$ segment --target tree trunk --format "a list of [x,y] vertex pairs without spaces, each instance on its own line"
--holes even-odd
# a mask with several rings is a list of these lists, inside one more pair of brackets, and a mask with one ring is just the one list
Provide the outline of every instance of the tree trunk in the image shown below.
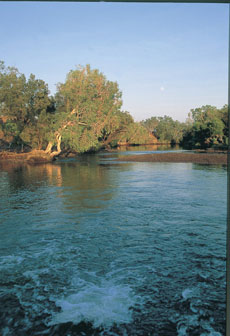
[[48,145],[47,146],[45,151],[48,155],[49,152],[50,154],[53,146],[53,142],[49,141]]
[[[62,138],[61,134],[57,132],[56,135],[56,141],[57,145],[56,146],[57,150],[53,152],[51,152],[51,149],[49,153],[54,159],[54,157],[59,155],[61,152],[61,138]],[[52,150],[53,145],[51,148]]]
[[56,137],[57,141],[57,150],[60,154],[61,150],[61,139],[62,137],[59,133]]

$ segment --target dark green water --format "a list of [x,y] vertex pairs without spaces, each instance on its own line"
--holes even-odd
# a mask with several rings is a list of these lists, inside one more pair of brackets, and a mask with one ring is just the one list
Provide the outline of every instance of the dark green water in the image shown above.
[[226,168],[221,166],[211,166],[180,163],[115,163],[112,158],[116,153],[82,157],[77,160],[66,160],[47,165],[18,167],[4,164],[0,169],[0,256],[0,335],[136,335],[179,335],[216,336],[225,334],[225,265],[226,201]]

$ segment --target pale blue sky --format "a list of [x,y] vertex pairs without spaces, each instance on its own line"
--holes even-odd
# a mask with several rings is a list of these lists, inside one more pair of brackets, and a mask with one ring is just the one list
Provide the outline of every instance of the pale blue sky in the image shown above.
[[28,76],[31,72],[48,83],[51,93],[55,93],[57,83],[65,80],[66,74],[78,64],[84,65],[88,63],[103,72],[109,80],[117,81],[123,94],[123,109],[129,111],[137,121],[154,116],[168,115],[181,121],[185,121],[190,109],[208,104],[220,107],[227,103],[228,39],[228,4],[201,4],[107,3],[29,2],[0,2],[0,60],[5,61],[6,65],[15,66]]

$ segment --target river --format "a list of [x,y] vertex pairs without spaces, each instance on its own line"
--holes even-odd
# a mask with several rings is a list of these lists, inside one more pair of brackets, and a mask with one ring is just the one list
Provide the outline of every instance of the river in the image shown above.
[[[181,336],[219,336],[225,334],[225,266],[226,244],[226,167],[214,165],[201,165],[189,163],[137,163],[115,162],[115,157],[130,151],[85,155],[75,159],[65,159],[51,164],[32,166],[1,165],[0,170],[0,336],[37,335],[72,335]],[[147,149],[133,149],[140,154]]]

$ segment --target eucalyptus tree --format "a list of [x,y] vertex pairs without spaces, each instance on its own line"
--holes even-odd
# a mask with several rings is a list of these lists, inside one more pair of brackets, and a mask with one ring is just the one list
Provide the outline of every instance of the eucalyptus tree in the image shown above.
[[50,133],[50,139],[45,152],[55,155],[61,152],[63,147],[79,152],[84,152],[92,149],[96,149],[100,146],[100,142],[108,136],[113,130],[114,125],[117,124],[117,118],[122,104],[121,93],[116,82],[109,81],[98,69],[91,69],[88,64],[86,67],[79,67],[75,70],[71,70],[67,75],[65,83],[58,84],[56,97],[55,95],[57,112],[55,116],[55,121],[52,126],[53,132]]

